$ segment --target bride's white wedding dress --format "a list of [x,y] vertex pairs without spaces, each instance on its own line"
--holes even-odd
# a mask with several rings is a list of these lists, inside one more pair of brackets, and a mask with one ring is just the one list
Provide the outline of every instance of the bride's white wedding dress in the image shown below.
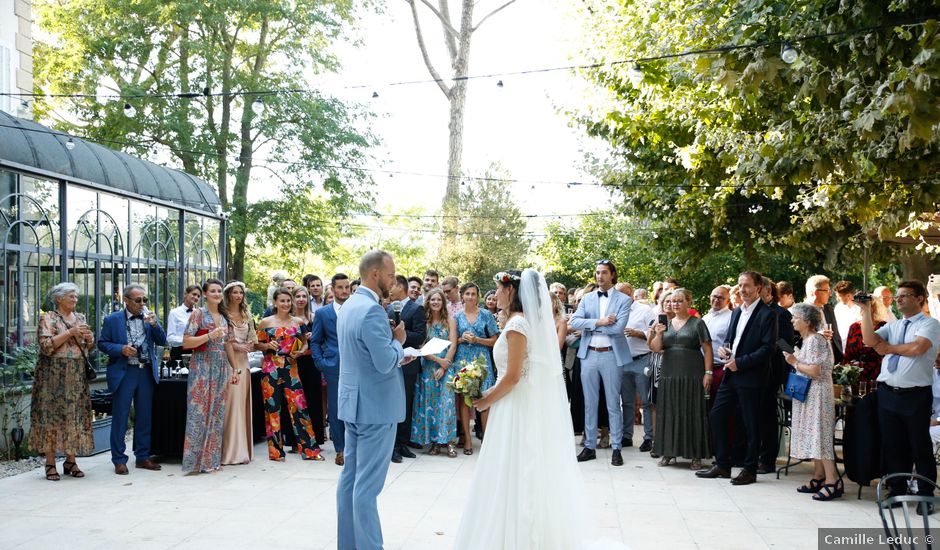
[[508,357],[507,333],[514,331],[526,336],[527,351],[520,381],[504,396],[491,406],[485,436],[454,547],[460,550],[502,549],[553,550],[584,548],[591,534],[585,520],[585,505],[580,471],[576,462],[572,428],[547,288],[543,278],[536,271],[526,270],[523,274],[520,290],[525,316],[514,316],[508,320],[494,347],[494,358],[499,374],[506,373]]

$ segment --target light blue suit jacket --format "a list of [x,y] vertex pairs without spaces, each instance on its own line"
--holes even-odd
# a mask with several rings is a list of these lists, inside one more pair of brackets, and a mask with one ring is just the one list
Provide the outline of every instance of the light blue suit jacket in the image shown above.
[[310,342],[310,349],[315,365],[322,370],[329,370],[335,372],[339,367],[340,358],[337,331],[337,314],[332,304],[317,309],[315,314]]
[[608,292],[608,304],[607,315],[616,314],[617,320],[613,325],[596,327],[596,321],[600,318],[598,293],[594,291],[584,296],[581,301],[577,310],[572,316],[569,322],[571,327],[582,331],[581,341],[577,355],[582,359],[586,357],[594,333],[606,334],[611,340],[614,354],[618,365],[623,365],[632,361],[631,349],[623,331],[628,322],[630,311],[633,301],[629,296],[611,288]]
[[338,416],[342,421],[363,424],[388,424],[402,422],[405,418],[405,392],[403,378],[397,369],[404,356],[402,345],[393,338],[386,312],[367,289],[360,287],[343,305],[338,315],[337,331],[341,361],[338,394]]

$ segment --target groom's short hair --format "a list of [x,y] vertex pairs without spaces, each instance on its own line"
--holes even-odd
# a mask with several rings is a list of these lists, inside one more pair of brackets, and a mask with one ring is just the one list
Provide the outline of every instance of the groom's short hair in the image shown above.
[[381,268],[386,258],[392,259],[391,255],[383,250],[372,250],[364,255],[361,259],[359,266],[359,270],[360,278],[365,278],[371,270]]

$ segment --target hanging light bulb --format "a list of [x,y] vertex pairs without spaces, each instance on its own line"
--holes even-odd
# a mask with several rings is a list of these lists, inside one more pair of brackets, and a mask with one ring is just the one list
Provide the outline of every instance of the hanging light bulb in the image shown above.
[[65,145],[66,147],[69,151],[74,150],[75,146],[75,142],[71,136],[70,136],[67,141]]
[[136,113],[136,109],[129,103],[125,102],[123,109],[124,111],[124,115],[129,118],[135,117]]
[[261,115],[264,111],[265,107],[264,103],[260,97],[257,97],[252,103],[251,107],[253,112],[257,115]]
[[783,41],[782,43],[780,56],[783,61],[788,64],[794,63],[797,59],[799,54],[797,50],[787,41]]
[[628,71],[627,76],[634,88],[638,88],[642,83],[644,78],[644,74],[642,69],[638,63],[632,66]]
[[377,91],[374,91],[372,95],[373,100],[374,99],[376,99],[380,96],[379,95]]
[[504,84],[502,80],[499,80],[496,85],[499,88],[503,88],[504,86]]

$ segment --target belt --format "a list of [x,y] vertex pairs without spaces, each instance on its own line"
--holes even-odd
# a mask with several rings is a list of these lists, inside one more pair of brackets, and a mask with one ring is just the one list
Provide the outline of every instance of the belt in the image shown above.
[[606,352],[613,351],[613,347],[612,346],[604,347],[599,347],[589,346],[588,349],[592,351],[599,352]]
[[896,394],[908,394],[922,391],[931,389],[931,386],[911,387],[904,387],[906,388],[891,386],[884,382],[879,382],[878,386],[886,389],[891,391]]
[[646,353],[635,356],[632,357],[632,361],[636,361],[648,355],[650,355],[650,351]]

